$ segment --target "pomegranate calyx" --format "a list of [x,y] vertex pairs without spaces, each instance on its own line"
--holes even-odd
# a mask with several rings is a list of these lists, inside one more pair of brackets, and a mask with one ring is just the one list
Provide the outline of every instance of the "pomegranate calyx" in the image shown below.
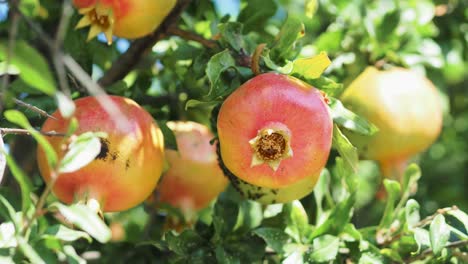
[[282,160],[293,156],[293,152],[290,145],[290,135],[289,130],[280,128],[274,128],[268,127],[263,129],[259,130],[257,136],[250,140],[249,142],[254,152],[252,158],[251,167],[252,167],[266,163],[272,169],[275,171],[277,170]]
[[111,8],[95,4],[89,7],[79,9],[79,13],[84,16],[80,20],[75,27],[75,29],[78,29],[90,26],[90,29],[87,37],[87,41],[89,41],[95,37],[100,33],[103,32],[106,38],[108,45],[112,44],[113,31],[115,20],[113,12]]

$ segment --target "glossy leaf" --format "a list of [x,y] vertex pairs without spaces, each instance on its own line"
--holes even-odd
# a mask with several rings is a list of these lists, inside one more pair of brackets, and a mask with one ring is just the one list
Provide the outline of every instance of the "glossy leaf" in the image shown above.
[[327,67],[331,64],[331,60],[327,56],[326,52],[321,52],[320,54],[313,57],[296,59],[293,63],[293,68],[291,74],[298,74],[307,79],[316,79],[320,77]]
[[92,240],[88,233],[71,229],[63,225],[52,225],[47,228],[44,233],[44,236],[51,236],[62,241],[69,242],[75,241],[82,238],[88,241],[89,242],[93,241]]
[[267,244],[270,247],[276,252],[278,253],[282,253],[284,252],[283,248],[290,238],[283,230],[275,228],[266,227],[263,227],[256,229],[252,232],[257,235],[261,237]]
[[429,234],[431,247],[435,255],[438,255],[446,245],[450,236],[450,230],[447,224],[446,224],[444,216],[440,214],[438,214],[431,223],[430,228]]
[[353,172],[357,172],[359,158],[358,160],[358,154],[357,150],[346,137],[341,131],[337,125],[335,123],[333,130],[333,139],[332,143],[334,147],[335,148],[336,148],[346,163],[346,164]]
[[[55,92],[56,86],[53,76],[50,71],[48,64],[42,55],[34,48],[24,41],[18,40],[12,50],[12,55],[9,59],[10,63],[16,67],[20,72],[20,78],[32,87],[49,95],[51,95]],[[0,41],[0,60],[5,61],[8,54],[8,41]]]
[[72,139],[72,142],[68,146],[68,150],[62,159],[61,158],[60,165],[58,171],[60,173],[69,173],[74,172],[78,170],[87,165],[95,159],[100,152],[101,148],[101,144],[98,133],[87,132],[82,134],[77,137]]
[[55,151],[46,138],[33,128],[24,114],[16,110],[8,110],[4,112],[5,118],[9,121],[22,127],[23,128],[28,130],[34,138],[41,146],[45,153],[50,167],[54,168],[57,163],[57,155]]
[[111,236],[111,231],[105,224],[101,218],[92,210],[88,207],[82,204],[75,204],[68,206],[58,203],[54,203],[49,207],[58,209],[61,214],[70,222],[85,231],[90,235],[101,243],[105,243],[110,240]]
[[335,260],[338,254],[339,247],[340,243],[340,239],[338,237],[329,235],[325,235],[315,238],[313,241],[313,250],[308,259],[312,262],[327,262]]
[[235,67],[236,64],[234,59],[231,55],[228,49],[214,55],[209,61],[206,68],[206,74],[210,82],[210,90],[208,94],[209,95],[213,94],[221,74],[228,69]]
[[330,103],[329,104],[334,122],[339,125],[351,131],[358,133],[358,134],[370,136],[374,134],[378,131],[377,127],[362,117],[357,115],[346,108],[344,106],[341,101],[333,97],[329,97],[328,99]]

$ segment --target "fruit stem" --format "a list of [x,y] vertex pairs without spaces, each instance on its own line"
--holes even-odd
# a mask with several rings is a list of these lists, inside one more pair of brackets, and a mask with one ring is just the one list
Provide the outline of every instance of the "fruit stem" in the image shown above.
[[383,184],[383,179],[387,179],[396,180],[401,184],[402,182],[404,173],[407,166],[408,158],[399,158],[401,159],[387,160],[383,160],[379,161],[381,173],[383,177],[379,189],[376,194],[376,198],[380,200],[385,200],[387,195],[385,188]]
[[379,162],[382,175],[386,178],[389,179],[396,180],[400,182],[402,181],[405,170],[407,166],[407,163],[408,159],[406,158],[400,158],[402,159],[386,160],[382,160]]
[[251,67],[251,69],[255,76],[261,74],[260,65],[259,67],[260,57],[266,45],[265,43],[260,43],[256,48],[252,56]]

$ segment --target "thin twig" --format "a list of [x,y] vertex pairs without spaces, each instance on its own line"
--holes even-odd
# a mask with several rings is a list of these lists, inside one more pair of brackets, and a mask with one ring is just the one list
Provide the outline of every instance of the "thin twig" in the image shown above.
[[[2,136],[5,135],[9,134],[20,135],[31,135],[31,132],[25,129],[9,128],[0,128],[0,133]],[[65,137],[66,135],[67,134],[52,132],[46,132],[40,131],[38,130],[37,132],[45,136],[50,136]]]
[[16,98],[13,98],[13,101],[18,105],[26,108],[36,113],[37,113],[42,116],[53,119],[57,120],[57,118],[49,114],[45,111],[37,107],[22,101]]
[[218,47],[217,42],[207,39],[195,33],[181,29],[177,27],[170,27],[167,33],[171,34],[172,35],[178,36],[182,38],[187,40],[191,40],[199,43],[208,48],[212,49]]
[[[405,263],[412,263],[416,261],[417,260],[421,260],[427,257],[428,256],[433,254],[433,253],[432,249],[428,249],[417,255],[409,258],[405,260]],[[468,240],[458,240],[460,241],[453,242],[446,245],[445,248],[460,248],[468,245]]]
[[128,50],[123,54],[113,63],[111,67],[98,82],[101,86],[108,86],[125,77],[138,63],[147,51],[148,51],[153,47],[155,43],[167,36],[169,28],[173,27],[179,20],[182,13],[187,7],[190,4],[191,0],[178,0],[177,4],[156,31],[145,37],[134,41]]

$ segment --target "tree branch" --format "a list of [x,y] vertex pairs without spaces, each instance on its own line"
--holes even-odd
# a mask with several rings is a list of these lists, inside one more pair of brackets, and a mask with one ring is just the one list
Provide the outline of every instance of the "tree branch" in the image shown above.
[[[420,254],[409,258],[405,260],[405,263],[412,263],[417,260],[421,260],[427,257],[428,256],[433,254],[433,253],[432,249],[427,249]],[[468,245],[468,240],[458,240],[460,241],[453,242],[446,245],[445,248],[460,248]]]
[[208,48],[212,49],[217,47],[218,46],[216,42],[205,38],[195,33],[181,29],[177,27],[171,27],[168,29],[168,33],[172,35],[178,36],[182,38],[187,40],[191,40],[199,43]]
[[[7,128],[0,128],[0,135],[12,134],[19,135],[31,135],[31,132],[25,129]],[[66,136],[66,135],[62,133],[50,132],[36,131],[39,133],[45,136],[53,136],[62,137]]]
[[191,0],[178,0],[177,4],[156,31],[149,35],[140,39],[134,41],[128,50],[117,59],[110,68],[98,82],[101,86],[108,86],[125,77],[135,66],[141,59],[146,52],[152,48],[152,46],[160,40],[167,36],[169,29],[170,28],[177,23],[182,13],[186,8],[190,4]]

